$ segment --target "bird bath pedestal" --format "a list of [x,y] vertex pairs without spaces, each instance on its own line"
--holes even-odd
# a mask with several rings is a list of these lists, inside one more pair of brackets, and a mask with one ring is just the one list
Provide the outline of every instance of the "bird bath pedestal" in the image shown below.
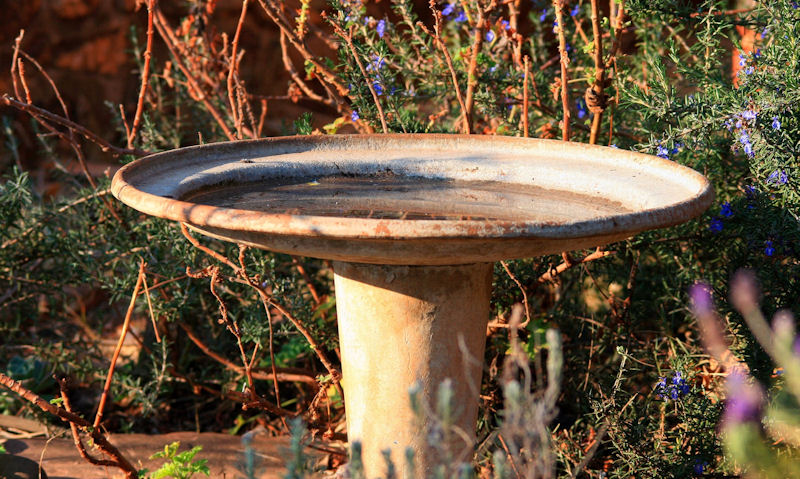
[[500,137],[441,135],[341,135],[266,139],[191,147],[152,155],[123,167],[113,179],[112,192],[119,200],[145,213],[179,221],[208,236],[279,252],[333,260],[348,439],[361,442],[367,478],[386,474],[382,450],[389,449],[402,477],[405,447],[415,449],[416,477],[426,477],[436,458],[426,442],[427,421],[412,414],[408,391],[417,384],[421,400],[432,404],[438,384],[450,378],[456,399],[454,424],[469,435],[474,434],[491,289],[492,263],[498,260],[531,257],[611,243],[641,231],[678,224],[698,215],[713,201],[713,191],[704,176],[661,158],[609,148],[555,141]]

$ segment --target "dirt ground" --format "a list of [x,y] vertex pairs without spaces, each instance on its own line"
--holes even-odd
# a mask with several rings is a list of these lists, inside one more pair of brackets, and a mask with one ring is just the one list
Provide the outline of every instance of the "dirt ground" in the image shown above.
[[[49,479],[114,479],[123,477],[119,470],[91,465],[80,457],[70,437],[46,439],[42,437],[23,439],[0,439],[8,454],[0,454],[0,479],[31,479],[39,477],[38,464],[45,471]],[[197,445],[204,447],[196,459],[207,459],[211,478],[223,478],[227,479],[244,478],[244,448],[241,437],[217,433],[178,432],[161,435],[127,434],[111,435],[110,440],[138,467],[147,468],[151,473],[163,465],[164,459],[147,459],[153,454],[174,441],[180,441],[180,451],[188,450]],[[255,477],[259,479],[276,479],[284,476],[289,444],[288,437],[269,437],[265,434],[255,434],[251,445],[256,457]],[[318,462],[325,460],[323,453],[307,448],[307,452]],[[196,474],[196,478],[205,476]]]

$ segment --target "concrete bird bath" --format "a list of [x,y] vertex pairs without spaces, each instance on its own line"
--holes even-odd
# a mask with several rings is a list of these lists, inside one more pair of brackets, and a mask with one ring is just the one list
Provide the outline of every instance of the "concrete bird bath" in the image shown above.
[[409,404],[408,388],[419,383],[423,399],[432,403],[437,386],[450,377],[457,400],[455,425],[473,435],[478,407],[477,391],[482,371],[480,364],[465,362],[460,341],[475,359],[483,356],[491,290],[492,263],[499,260],[529,257],[601,245],[624,239],[640,231],[678,224],[702,213],[714,198],[707,179],[690,169],[653,156],[598,146],[521,138],[444,135],[336,136],[278,138],[190,147],[149,156],[121,168],[113,179],[112,192],[119,200],[144,213],[182,222],[208,236],[274,251],[333,260],[348,437],[362,442],[367,478],[386,473],[381,451],[389,447],[402,477],[403,451],[409,445],[416,451],[417,476],[423,477],[434,460],[427,446],[424,421],[415,420]]

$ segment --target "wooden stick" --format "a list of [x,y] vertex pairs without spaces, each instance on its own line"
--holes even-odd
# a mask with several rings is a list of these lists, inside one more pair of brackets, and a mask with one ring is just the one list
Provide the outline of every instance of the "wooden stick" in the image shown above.
[[127,154],[142,156],[150,154],[152,152],[135,148],[120,148],[115,146],[84,127],[68,119],[36,106],[19,101],[5,94],[0,97],[0,103],[17,109],[35,116],[39,116],[47,120],[65,127],[79,134],[89,140],[95,143],[105,152],[111,151],[114,155]]
[[242,124],[243,120],[240,116],[240,111],[234,98],[234,77],[238,68],[238,64],[237,53],[240,35],[247,12],[248,0],[243,0],[241,13],[239,19],[233,40],[231,44],[230,64],[227,79],[228,96],[231,108],[231,114],[237,129],[237,135],[238,139],[242,139]]
[[590,144],[596,144],[605,108],[604,88],[605,84],[605,62],[603,58],[603,48],[602,37],[600,27],[600,17],[598,0],[591,0],[592,13],[591,14],[594,42],[595,79],[593,84],[587,92],[587,96],[591,96],[597,105],[588,106],[594,115],[590,133]]
[[148,0],[147,6],[148,22],[146,48],[143,54],[143,65],[141,77],[141,85],[137,105],[131,129],[127,137],[127,145],[129,149],[133,147],[134,140],[141,122],[144,105],[144,101],[149,81],[150,65],[152,53],[153,27],[154,5],[155,0]]
[[567,66],[569,62],[569,57],[566,48],[566,42],[563,15],[563,10],[564,0],[553,0],[556,17],[558,34],[561,71],[561,95],[563,112],[562,127],[562,137],[563,141],[570,141],[570,112],[568,84],[569,80],[569,74]]
[[126,479],[138,479],[138,471],[134,467],[113,444],[111,444],[98,428],[93,428],[90,422],[78,415],[50,403],[26,388],[20,383],[0,372],[0,385],[16,393],[23,399],[36,406],[42,410],[58,417],[65,421],[76,424],[85,430],[89,434],[93,441],[102,451],[110,456],[116,462],[115,466],[124,471]]
[[118,343],[113,353],[106,380],[100,400],[94,422],[92,427],[96,429],[100,426],[103,416],[105,405],[112,381],[116,363],[124,343],[130,323],[136,300],[143,281],[145,264],[143,260],[140,264],[139,272],[131,299],[123,324]]
[[524,74],[523,97],[523,137],[528,138],[529,136],[529,106],[528,81],[530,65],[529,62],[529,57],[525,54],[524,61]]
[[373,82],[367,73],[354,46],[351,35],[335,23],[331,22],[335,30],[345,41],[348,46],[355,61],[370,91],[378,111],[383,133],[388,133],[388,130],[384,113],[380,100],[374,87]]
[[171,34],[172,30],[162,12],[156,6],[155,11],[155,26],[175,61],[175,63],[184,75],[191,90],[195,93],[218,124],[227,138],[231,141],[236,140],[221,114],[213,104],[209,100],[207,96],[203,91],[193,74],[189,71],[183,61],[183,56],[179,54],[175,45],[176,41]]
[[606,257],[615,253],[614,251],[598,250],[577,261],[572,259],[565,253],[561,254],[565,257],[565,261],[553,268],[549,271],[540,276],[537,280],[539,284],[552,281],[559,275],[565,271],[577,265]]

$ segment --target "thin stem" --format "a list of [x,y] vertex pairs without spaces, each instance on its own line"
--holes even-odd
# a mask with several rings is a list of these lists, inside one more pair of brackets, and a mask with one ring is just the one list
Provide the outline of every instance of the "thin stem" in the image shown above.
[[530,66],[529,57],[526,55],[524,58],[524,63],[523,106],[523,137],[529,137],[529,100],[528,87],[529,79],[528,81]]
[[248,0],[243,0],[241,13],[239,19],[231,46],[230,63],[227,79],[228,98],[230,103],[232,117],[236,126],[238,139],[242,139],[242,127],[243,120],[240,116],[241,112],[237,105],[237,103],[234,99],[235,93],[234,79],[237,75],[238,63],[237,53],[241,31],[247,12]]
[[602,34],[600,26],[599,0],[591,0],[591,5],[592,9],[591,18],[594,41],[594,53],[595,75],[594,83],[587,91],[587,106],[594,114],[590,134],[590,144],[596,144],[602,120],[602,118],[606,105],[604,89],[605,83],[605,63],[603,57],[603,49]]
[[43,411],[55,415],[67,422],[76,424],[89,434],[93,441],[102,451],[110,456],[115,462],[114,466],[122,470],[125,474],[126,479],[138,479],[138,471],[134,467],[113,444],[111,444],[98,428],[93,428],[90,422],[78,415],[50,403],[26,388],[20,383],[0,372],[0,385],[16,393],[23,399],[36,406]]
[[353,43],[351,34],[344,31],[340,26],[333,22],[331,22],[337,34],[339,34],[345,41],[348,46],[355,61],[370,91],[377,109],[382,128],[384,134],[389,132],[388,130],[384,113],[381,103],[372,81],[366,71],[360,59],[360,57]]
[[553,0],[553,3],[556,15],[557,27],[559,42],[559,46],[561,73],[561,96],[563,112],[562,127],[562,137],[563,141],[570,141],[570,116],[568,82],[569,82],[569,74],[568,69],[569,57],[566,48],[566,42],[563,15],[564,0]]
[[432,37],[440,48],[445,58],[446,63],[450,72],[457,100],[459,103],[462,111],[463,125],[463,134],[472,134],[467,108],[465,104],[459,84],[457,75],[450,55],[446,45],[440,35],[441,13],[435,7],[435,2],[431,1],[430,5],[435,20],[434,27],[434,34],[432,34],[423,23],[419,22],[417,24],[425,33]]
[[559,275],[567,270],[572,268],[580,264],[607,257],[615,253],[614,251],[599,250],[598,250],[577,261],[570,258],[568,255],[564,254],[565,260],[557,266],[552,268],[547,272],[540,276],[537,280],[538,283],[543,283],[553,281]]
[[172,30],[162,12],[156,6],[155,11],[155,26],[175,61],[174,62],[185,76],[190,89],[204,105],[220,127],[227,138],[232,142],[236,139],[220,113],[217,109],[209,100],[195,78],[184,63],[183,56],[178,53],[176,46],[176,40],[172,34]]
[[5,94],[0,97],[0,103],[12,107],[30,114],[33,116],[38,116],[52,122],[63,126],[79,134],[89,140],[95,143],[105,152],[111,151],[114,155],[129,154],[139,156],[149,155],[152,152],[135,148],[120,148],[113,145],[86,128],[68,119],[36,106],[19,101]]
[[92,427],[96,429],[99,427],[102,421],[104,410],[113,377],[116,364],[126,337],[136,300],[143,282],[145,264],[142,260],[140,264],[138,276],[125,318],[117,345],[113,353],[106,380]]
[[144,101],[146,94],[149,81],[150,65],[152,54],[154,5],[156,0],[148,0],[147,6],[148,22],[146,48],[143,54],[143,65],[141,77],[141,85],[133,121],[130,132],[127,137],[127,144],[128,148],[133,148],[134,141],[141,122],[144,105]]

